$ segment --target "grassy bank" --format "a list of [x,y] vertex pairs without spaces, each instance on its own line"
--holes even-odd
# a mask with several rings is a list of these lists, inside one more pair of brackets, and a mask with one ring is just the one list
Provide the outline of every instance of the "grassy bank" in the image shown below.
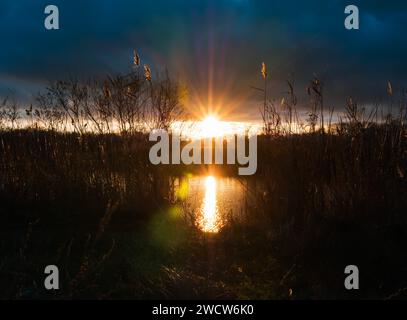
[[[405,296],[407,257],[403,245],[407,239],[406,231],[407,185],[405,175],[407,163],[405,130],[401,123],[388,123],[361,128],[344,126],[334,133],[317,132],[309,134],[259,137],[258,172],[246,181],[250,201],[246,221],[229,223],[216,235],[204,234],[189,224],[177,209],[170,177],[192,172],[200,168],[153,166],[148,162],[148,144],[146,135],[80,134],[32,130],[6,131],[0,132],[0,218],[1,246],[0,279],[3,298],[281,298],[399,298]],[[62,289],[52,294],[43,290],[44,268],[48,263],[60,266]],[[361,274],[361,290],[357,293],[344,290],[344,267],[350,264],[358,264]]]

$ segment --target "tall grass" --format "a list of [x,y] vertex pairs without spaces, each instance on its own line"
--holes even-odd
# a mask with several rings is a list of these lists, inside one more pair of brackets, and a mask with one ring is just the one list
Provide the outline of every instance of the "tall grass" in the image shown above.
[[[267,65],[261,66],[264,83],[261,110],[265,131],[258,138],[258,172],[247,180],[250,202],[247,222],[227,225],[217,236],[207,237],[165,214],[174,203],[174,192],[170,178],[190,168],[152,166],[148,159],[149,142],[147,134],[150,128],[168,129],[173,121],[183,117],[183,88],[166,74],[153,76],[149,66],[140,71],[140,59],[136,53],[133,73],[84,83],[74,80],[55,82],[41,92],[22,114],[16,102],[6,98],[0,105],[0,222],[2,255],[0,265],[1,297],[48,297],[41,287],[42,267],[53,262],[63,267],[65,285],[58,297],[238,297],[242,298],[349,297],[343,290],[343,270],[344,264],[360,263],[370,281],[362,296],[392,296],[407,284],[407,280],[401,271],[407,264],[401,245],[407,238],[406,217],[407,207],[406,98],[396,99],[393,87],[387,93],[394,109],[394,100],[399,102],[398,116],[384,111],[385,106],[376,105],[368,110],[360,107],[355,98],[344,98],[344,109],[326,105],[323,82],[315,76],[307,88],[308,101],[298,102],[294,80],[287,81],[287,91],[280,97],[269,97]],[[376,274],[387,268],[397,268],[393,275],[379,281]],[[307,105],[307,119],[301,119],[299,105]],[[332,120],[336,113],[339,121]]]

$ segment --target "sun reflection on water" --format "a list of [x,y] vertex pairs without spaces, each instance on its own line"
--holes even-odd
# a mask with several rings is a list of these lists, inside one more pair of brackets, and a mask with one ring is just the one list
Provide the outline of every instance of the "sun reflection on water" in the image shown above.
[[174,183],[175,187],[175,197],[181,207],[181,211],[176,214],[182,214],[185,219],[205,233],[217,233],[232,220],[241,221],[245,218],[244,212],[247,201],[245,189],[242,182],[234,178],[212,175],[194,176],[190,174],[180,178]]
[[205,180],[205,194],[201,210],[201,218],[199,222],[200,229],[205,232],[209,232],[214,233],[218,232],[220,228],[218,213],[218,209],[216,195],[216,179],[212,176],[208,176]]

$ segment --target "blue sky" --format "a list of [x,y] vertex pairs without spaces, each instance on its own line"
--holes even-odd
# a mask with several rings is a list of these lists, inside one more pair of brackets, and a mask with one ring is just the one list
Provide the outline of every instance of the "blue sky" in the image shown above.
[[[167,67],[173,76],[188,84],[194,95],[205,101],[210,83],[216,97],[222,96],[226,99],[242,95],[242,104],[236,108],[244,113],[256,100],[256,93],[249,87],[261,85],[260,66],[263,61],[267,63],[270,75],[270,90],[276,97],[284,91],[284,79],[294,78],[298,94],[302,96],[307,82],[316,73],[324,80],[327,100],[339,108],[350,94],[365,103],[385,97],[387,81],[391,81],[395,88],[406,86],[407,65],[404,60],[407,55],[407,45],[405,34],[407,27],[407,2],[395,1],[338,1],[206,0],[119,0],[115,1],[99,0],[78,1],[2,0],[0,4],[0,35],[2,42],[0,53],[0,95],[12,92],[23,100],[27,100],[50,81],[74,76],[82,78],[128,72],[131,68],[133,47],[139,51],[143,61],[152,65],[153,70]],[[47,31],[44,27],[44,9],[47,4],[58,5],[60,13],[60,31]],[[360,31],[349,31],[344,28],[344,9],[347,4],[358,5],[360,12]]]

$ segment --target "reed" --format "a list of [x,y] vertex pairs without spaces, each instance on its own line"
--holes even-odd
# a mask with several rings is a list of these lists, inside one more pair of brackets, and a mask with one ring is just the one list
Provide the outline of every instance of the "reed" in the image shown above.
[[[406,99],[400,99],[398,116],[384,113],[385,106],[376,105],[369,110],[360,106],[355,97],[344,99],[344,112],[337,114],[338,122],[333,122],[334,108],[325,106],[323,82],[315,76],[307,89],[308,102],[298,103],[294,82],[290,79],[282,97],[269,98],[266,65],[261,66],[264,84],[261,116],[264,122],[264,133],[258,137],[258,169],[256,175],[247,179],[248,190],[247,221],[230,223],[217,235],[204,235],[180,217],[168,214],[175,204],[173,178],[193,169],[189,167],[153,166],[148,160],[149,143],[147,134],[150,125],[166,129],[183,114],[180,92],[182,87],[167,76],[153,76],[150,68],[139,71],[140,58],[135,52],[133,72],[125,76],[116,76],[84,83],[74,80],[54,83],[36,97],[36,101],[25,110],[26,116],[22,117],[16,103],[6,98],[0,106],[0,247],[2,251],[0,266],[1,298],[49,297],[48,293],[40,289],[43,273],[42,266],[52,261],[62,266],[65,284],[57,298],[114,298],[118,297],[185,298],[252,298],[351,297],[343,290],[342,267],[355,261],[362,266],[369,284],[362,293],[363,297],[395,297],[407,284],[407,279],[401,270],[407,266],[407,256],[403,247],[407,233],[406,215],[407,201]],[[298,105],[308,105],[308,119],[300,119]],[[381,280],[377,275],[391,269],[392,275]],[[397,95],[393,86],[388,86],[388,94],[393,98]]]

